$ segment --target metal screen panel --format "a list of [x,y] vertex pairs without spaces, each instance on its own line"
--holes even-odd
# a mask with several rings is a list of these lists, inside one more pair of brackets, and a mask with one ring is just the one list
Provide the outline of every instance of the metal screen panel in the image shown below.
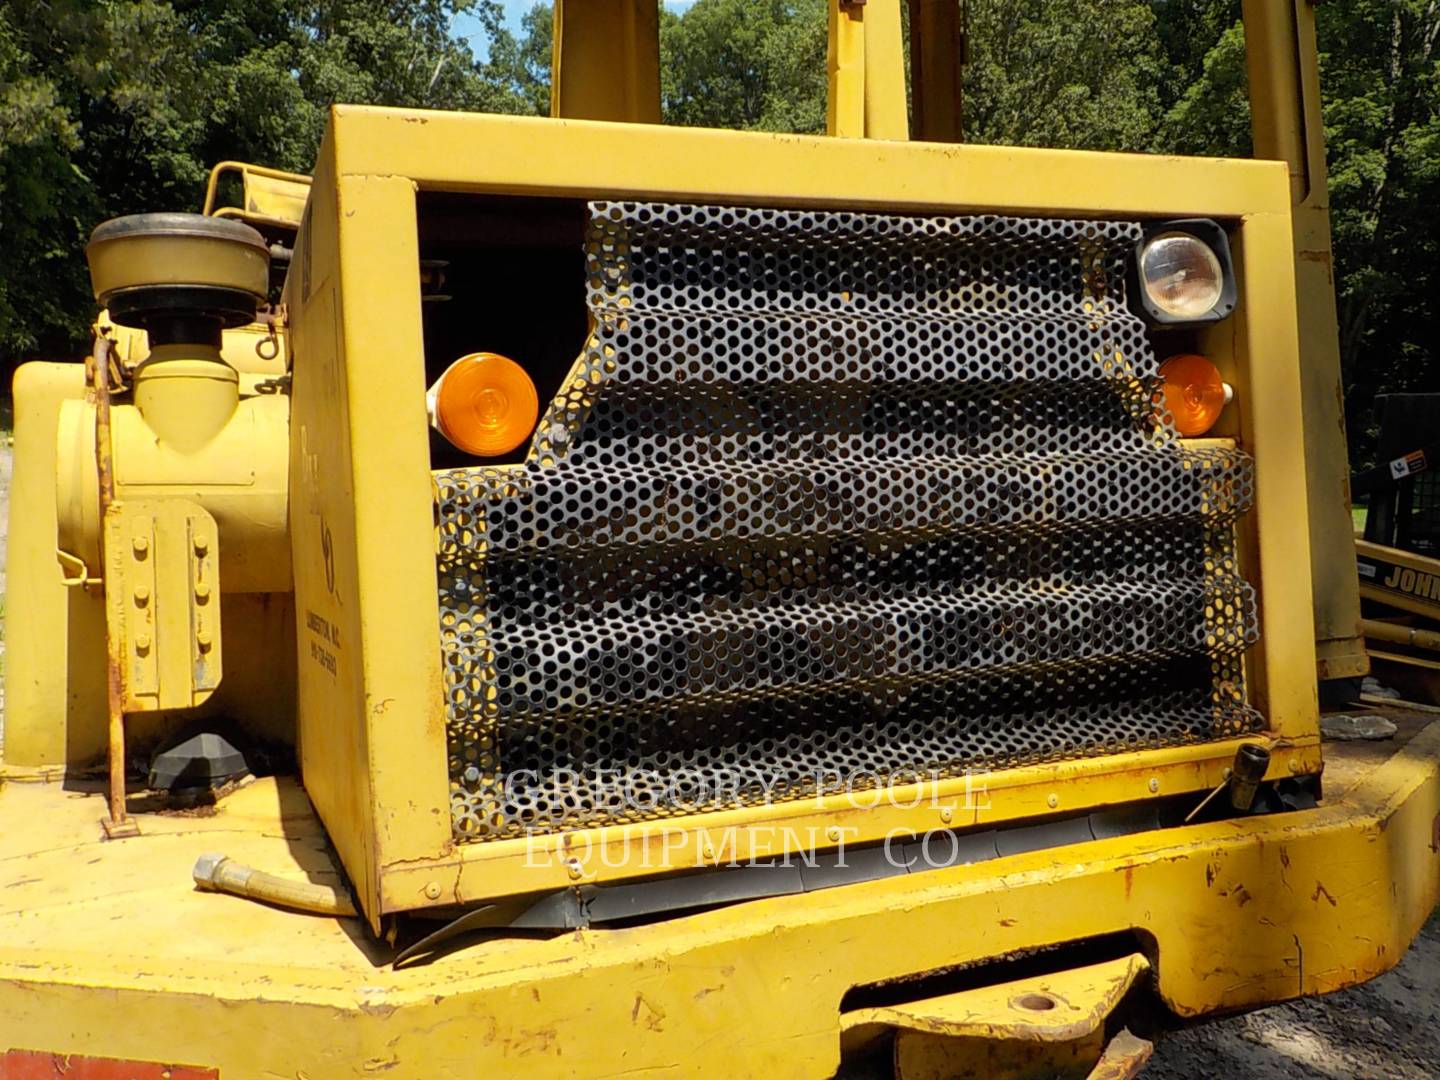
[[977,217],[935,217],[594,202],[586,242],[588,302],[595,329],[565,387],[542,419],[527,464],[437,472],[441,629],[448,684],[452,807],[457,838],[484,839],[706,810],[1030,762],[1214,739],[1260,728],[1262,718],[1244,702],[1241,656],[1256,634],[1253,590],[1237,574],[1233,525],[1251,502],[1251,463],[1244,453],[1184,447],[1155,403],[1159,367],[1143,326],[1123,305],[1124,263],[1141,233],[1137,223]]

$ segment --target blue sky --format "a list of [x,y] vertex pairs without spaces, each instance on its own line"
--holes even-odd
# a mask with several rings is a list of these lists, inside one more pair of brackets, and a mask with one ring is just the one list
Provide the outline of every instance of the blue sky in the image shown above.
[[[501,5],[504,9],[507,24],[512,31],[519,31],[521,17],[533,7],[537,0],[501,0]],[[463,38],[476,33],[479,29],[477,21],[473,18],[462,16],[456,20],[453,31],[455,36]],[[666,7],[678,11],[682,11],[692,5],[696,0],[663,0]],[[483,55],[485,43],[483,39],[470,42],[477,56]]]

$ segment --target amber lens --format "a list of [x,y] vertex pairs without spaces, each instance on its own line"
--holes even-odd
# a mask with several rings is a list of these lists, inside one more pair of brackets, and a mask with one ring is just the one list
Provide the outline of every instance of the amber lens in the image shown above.
[[493,457],[509,453],[521,445],[534,429],[538,414],[538,396],[533,381],[515,361],[496,353],[475,353],[456,361],[441,377],[435,402],[436,425],[444,436],[459,449],[476,456]]
[[1176,429],[1182,436],[1191,437],[1202,435],[1214,425],[1226,403],[1226,387],[1217,368],[1206,358],[1193,354],[1181,354],[1167,360],[1158,368],[1163,382],[1163,402],[1172,417]]

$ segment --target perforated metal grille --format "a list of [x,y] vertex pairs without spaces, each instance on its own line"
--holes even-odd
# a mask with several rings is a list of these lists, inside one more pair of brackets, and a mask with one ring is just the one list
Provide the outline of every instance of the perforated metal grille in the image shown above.
[[996,766],[1212,739],[1258,728],[1261,718],[1245,704],[1240,655],[1255,636],[1253,591],[1236,573],[1233,523],[1251,502],[1251,463],[1242,453],[1183,447],[1154,406],[1158,364],[1141,323],[1123,307],[1123,262],[1139,236],[1138,224],[983,217],[924,217],[595,202],[585,246],[593,333],[567,384],[542,420],[527,464],[436,473],[442,637],[448,684],[452,809],[458,838],[481,839],[725,807]]

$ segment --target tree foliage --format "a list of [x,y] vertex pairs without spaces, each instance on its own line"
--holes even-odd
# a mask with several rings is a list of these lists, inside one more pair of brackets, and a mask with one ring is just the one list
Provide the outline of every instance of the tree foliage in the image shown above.
[[[339,101],[528,113],[548,112],[550,6],[538,4],[512,34],[491,0],[0,0],[0,359],[74,354],[91,310],[81,250],[90,227],[105,216],[141,210],[195,208],[208,167],[234,157],[304,171],[313,159],[329,104]],[[1326,0],[1318,6],[1345,378],[1352,407],[1364,407],[1376,391],[1440,388],[1434,353],[1440,238],[1432,211],[1440,185],[1440,0]],[[1244,37],[1239,0],[967,0],[971,50],[964,72],[967,139],[978,142],[1245,156],[1250,152]],[[682,13],[661,14],[662,104],[668,123],[818,133],[825,127],[825,0],[697,0]],[[474,33],[456,37],[459,16]],[[1352,436],[1366,434],[1352,414]]]
[[457,13],[471,14],[502,61],[523,52],[501,27],[501,8],[490,0],[246,0],[0,0],[0,356],[10,362],[28,355],[70,355],[81,344],[92,308],[81,251],[92,225],[111,215],[148,210],[195,209],[210,165],[228,157],[308,172],[331,104],[337,101],[469,110],[530,111],[534,102],[534,87],[517,85],[513,71],[480,60],[451,31]]

